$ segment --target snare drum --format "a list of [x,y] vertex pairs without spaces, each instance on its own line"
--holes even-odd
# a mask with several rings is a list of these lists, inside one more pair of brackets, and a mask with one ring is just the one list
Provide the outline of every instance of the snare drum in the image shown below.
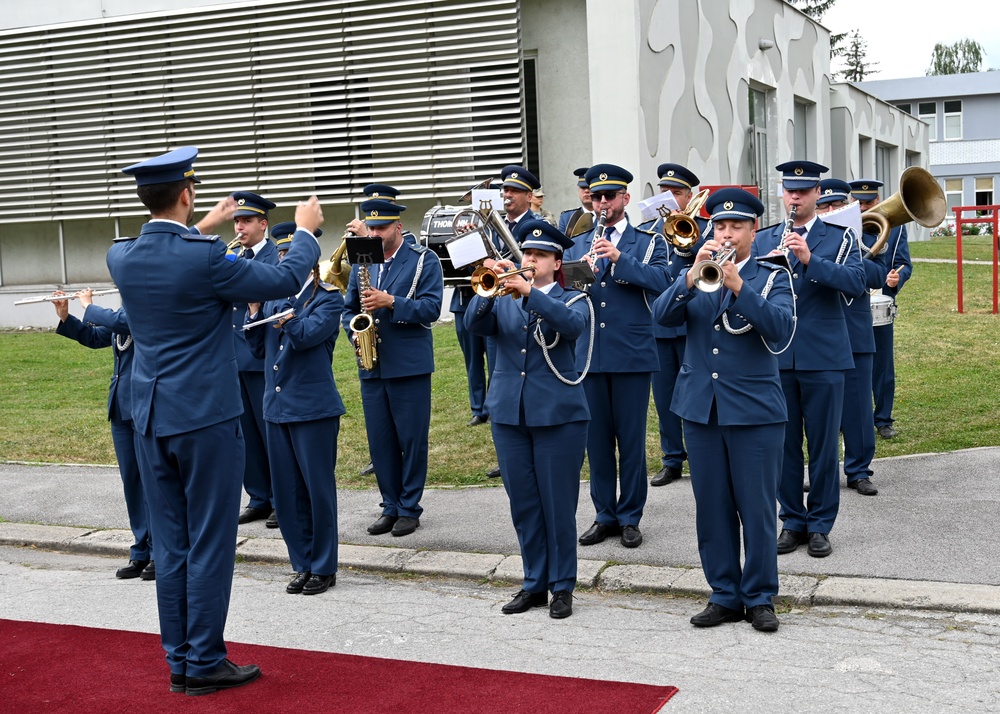
[[870,299],[873,323],[874,327],[892,324],[897,313],[897,307],[892,297],[880,294],[872,295]]

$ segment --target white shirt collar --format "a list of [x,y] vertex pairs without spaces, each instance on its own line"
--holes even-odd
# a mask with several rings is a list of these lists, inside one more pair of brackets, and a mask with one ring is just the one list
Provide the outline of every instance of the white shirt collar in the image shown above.
[[259,249],[264,243],[267,239],[266,234],[257,243],[251,246],[245,246],[244,249],[248,248],[253,251],[253,254],[256,255],[259,251]]
[[554,287],[557,284],[554,280],[553,282],[541,287],[537,287],[533,286],[535,290],[536,289],[544,293],[544,294],[548,294]]
[[171,219],[159,218],[151,218],[149,222],[162,222],[169,223],[183,227],[186,231],[189,228],[182,223],[178,222]]

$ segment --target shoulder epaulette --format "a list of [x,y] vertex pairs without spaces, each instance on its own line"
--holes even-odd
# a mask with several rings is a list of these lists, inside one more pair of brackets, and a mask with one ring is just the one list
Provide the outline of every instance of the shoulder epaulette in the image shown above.
[[337,286],[331,284],[326,282],[320,281],[319,286],[323,289],[328,292],[334,291],[338,289]]
[[779,224],[777,223],[758,229],[758,232],[760,232],[772,229],[778,227],[783,226],[783,224]]
[[778,270],[785,270],[785,268],[777,264],[766,261],[764,262],[758,262],[758,266],[767,268],[773,271]]
[[119,242],[130,241],[135,240],[138,236],[120,236],[113,239],[113,242]]
[[221,237],[217,235],[187,234],[180,235],[184,240],[195,241],[199,241],[212,242],[217,240]]
[[409,243],[405,243],[410,247],[410,249],[417,253],[423,253],[428,251],[429,249],[425,246],[418,243],[413,244]]
[[636,226],[635,229],[637,232],[641,232],[651,236],[655,236],[660,234],[653,231],[643,228]]

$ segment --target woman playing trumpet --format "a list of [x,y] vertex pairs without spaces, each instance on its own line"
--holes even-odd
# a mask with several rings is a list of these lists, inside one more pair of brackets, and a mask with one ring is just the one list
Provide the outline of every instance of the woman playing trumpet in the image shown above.
[[[786,407],[775,353],[789,341],[793,331],[793,299],[788,272],[752,260],[756,218],[765,210],[759,200],[741,189],[722,189],[708,199],[715,233],[698,252],[697,262],[712,260],[727,244],[736,251],[733,259],[718,262],[723,287],[709,292],[698,289],[692,270],[682,271],[676,281],[653,303],[654,320],[665,326],[687,324],[686,349],[670,409],[682,418],[696,503],[696,526],[703,571],[713,591],[707,608],[690,620],[697,627],[707,627],[747,619],[757,630],[774,631],[778,626],[771,599],[778,592],[775,505],[781,465]],[[740,525],[747,562],[740,568]]]
[[[572,240],[543,220],[525,220],[518,228],[524,267],[533,266],[533,279],[523,274],[500,276],[501,283],[516,290],[515,300],[474,297],[465,315],[466,327],[473,333],[497,338],[497,361],[486,399],[501,471],[523,560],[524,574],[522,589],[501,611],[505,614],[519,613],[548,604],[552,618],[564,618],[572,614],[572,593],[576,582],[577,566],[575,534],[580,475],[591,413],[575,367],[575,341],[586,333],[590,314],[581,293],[564,289],[560,281],[562,251],[572,246]],[[500,261],[495,266],[498,271],[511,271],[515,267],[508,261]],[[547,590],[554,594],[549,604]]]

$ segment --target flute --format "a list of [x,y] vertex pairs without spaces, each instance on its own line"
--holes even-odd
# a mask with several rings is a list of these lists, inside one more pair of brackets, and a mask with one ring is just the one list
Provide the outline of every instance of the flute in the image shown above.
[[[78,299],[78,294],[68,294],[66,295],[50,295],[27,298],[14,302],[13,305],[21,305],[45,302],[51,302],[63,300],[69,300]],[[116,294],[120,291],[116,288],[109,289],[97,290],[92,292],[93,297],[104,295]]]

